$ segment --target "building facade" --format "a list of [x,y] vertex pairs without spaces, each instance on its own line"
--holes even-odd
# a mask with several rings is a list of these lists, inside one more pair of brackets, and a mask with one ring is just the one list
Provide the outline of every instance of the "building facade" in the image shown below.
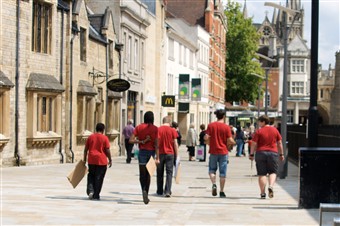
[[104,122],[106,126],[106,134],[110,139],[112,155],[118,155],[117,135],[118,119],[113,117],[119,106],[120,94],[107,91],[105,81],[109,75],[114,73],[114,63],[118,58],[113,46],[115,39],[115,33],[113,28],[111,11],[107,9],[100,14],[91,14],[83,1],[42,1],[33,0],[29,1],[1,1],[1,53],[0,66],[1,74],[0,78],[1,128],[0,145],[2,165],[27,165],[69,162],[77,161],[83,157],[84,142],[89,135],[93,133],[97,122]]

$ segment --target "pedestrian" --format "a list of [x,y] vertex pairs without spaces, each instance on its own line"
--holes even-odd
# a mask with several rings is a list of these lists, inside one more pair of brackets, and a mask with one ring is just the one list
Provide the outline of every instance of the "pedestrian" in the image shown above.
[[200,162],[205,162],[206,160],[206,144],[204,139],[205,133],[206,135],[205,124],[201,124],[200,127],[201,133],[200,131],[199,138],[199,145],[202,146],[203,146],[204,154],[203,152],[204,156],[203,159],[200,160]]
[[132,119],[129,119],[127,124],[124,128],[122,133],[124,137],[124,141],[126,152],[126,163],[130,164],[129,163],[131,162],[132,152],[132,151],[134,144],[130,143],[129,140],[134,130],[133,121]]
[[237,148],[236,157],[241,157],[243,152],[244,140],[244,133],[240,125],[237,125],[236,128],[237,128],[236,135],[236,142]]
[[112,162],[110,150],[110,144],[107,136],[104,135],[105,125],[102,123],[98,123],[96,126],[96,132],[88,137],[85,144],[84,153],[84,162],[88,161],[88,166],[89,168],[87,178],[87,194],[90,200],[94,199],[95,200],[100,200],[100,194],[102,187],[107,168],[107,166],[112,167]]
[[[171,192],[172,184],[173,169],[175,158],[178,154],[177,133],[175,129],[170,127],[171,119],[167,116],[163,118],[163,123],[158,129],[159,154],[159,164],[157,164],[157,195],[161,195],[165,194],[165,197],[171,197],[172,191]],[[163,190],[164,172],[164,168],[165,166],[166,176],[165,188]]]
[[277,175],[279,166],[279,158],[282,162],[284,159],[282,143],[282,138],[280,134],[276,128],[269,125],[269,118],[265,115],[259,116],[258,122],[260,129],[256,131],[253,137],[251,144],[251,149],[249,159],[253,162],[255,154],[255,159],[259,185],[260,189],[260,197],[265,200],[266,196],[265,190],[267,183],[267,174],[269,178],[268,193],[269,198],[273,198],[274,194],[273,186],[276,180]]
[[[233,125],[229,125],[230,127],[231,132],[232,136],[232,137],[235,141],[235,136],[236,136]],[[235,144],[228,144],[228,148],[227,146],[228,150],[228,152],[232,152],[234,145]]]
[[182,144],[181,143],[182,136],[178,127],[178,123],[174,121],[171,123],[171,127],[175,129],[176,130],[178,135],[177,137],[177,141],[178,147]]
[[189,127],[189,128],[186,139],[186,143],[187,149],[189,156],[189,161],[195,161],[195,147],[197,144],[197,134],[194,128],[194,123],[191,123]]
[[159,161],[158,138],[158,129],[154,124],[153,126],[154,120],[154,115],[152,111],[147,111],[144,115],[144,122],[136,127],[132,134],[130,138],[130,143],[139,144],[139,153],[138,157],[139,165],[139,178],[142,191],[143,199],[144,204],[148,204],[150,200],[149,200],[148,196],[151,180],[150,175],[146,167],[146,165],[151,157],[155,158],[156,154],[156,160],[155,160],[158,165]]
[[217,121],[209,124],[206,131],[205,140],[209,142],[210,147],[209,152],[210,153],[209,160],[209,174],[212,184],[212,195],[215,196],[217,195],[216,174],[217,169],[219,169],[220,187],[220,194],[219,192],[221,198],[225,198],[226,196],[224,192],[224,188],[226,177],[227,172],[228,152],[228,144],[236,144],[232,136],[230,128],[227,124],[224,123],[226,113],[224,109],[219,109],[215,111],[216,118],[217,116]]

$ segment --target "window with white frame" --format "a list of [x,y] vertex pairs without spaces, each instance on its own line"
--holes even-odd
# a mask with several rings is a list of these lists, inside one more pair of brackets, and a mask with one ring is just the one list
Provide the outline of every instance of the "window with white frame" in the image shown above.
[[0,89],[0,148],[4,146],[8,141],[2,140],[5,139],[10,135],[10,110],[10,89],[8,88],[4,89]]
[[189,61],[189,66],[192,70],[193,67],[194,61],[194,54],[192,50],[190,50]]
[[87,38],[86,33],[86,29],[85,29],[81,27],[80,30],[80,60],[84,62],[86,62],[86,36]]
[[138,72],[139,70],[139,46],[138,41],[139,40],[135,39],[134,46],[134,66],[135,72]]
[[287,110],[287,123],[293,123],[294,122],[293,119],[293,114],[294,114],[293,110]]
[[50,54],[51,52],[51,48],[52,26],[52,5],[44,2],[42,1],[35,0],[33,1],[32,18],[32,51],[41,53],[45,53]]
[[304,94],[304,82],[300,82],[294,81],[296,82],[291,82],[291,94]]
[[304,60],[295,60],[297,59],[293,60],[295,59],[291,60],[291,72],[294,73],[304,73],[305,71],[305,65]]
[[167,95],[173,95],[174,93],[174,75],[172,74],[168,74],[168,78],[167,91]]
[[179,44],[179,64],[182,64],[182,46],[183,45]]
[[127,59],[128,63],[127,61],[128,69],[131,70],[132,68],[132,50],[133,52],[132,47],[132,38],[130,35],[128,38],[127,54]]
[[169,56],[167,57],[171,60],[174,60],[174,39],[170,38],[169,39],[168,48],[168,52]]

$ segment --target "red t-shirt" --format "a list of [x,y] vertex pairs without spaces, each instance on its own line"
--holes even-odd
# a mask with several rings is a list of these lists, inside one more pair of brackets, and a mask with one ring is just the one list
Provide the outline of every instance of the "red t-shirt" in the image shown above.
[[90,135],[87,140],[85,145],[88,150],[88,164],[101,165],[107,165],[108,163],[107,157],[105,153],[105,149],[109,149],[110,148],[110,144],[107,136],[104,135],[100,133],[95,133],[91,135]]
[[261,128],[260,128],[255,134],[252,140],[252,141],[257,143],[257,150],[255,151],[265,151],[278,152],[277,146],[277,142],[281,140],[282,140],[282,138],[280,134],[276,128],[271,126],[265,126]]
[[230,128],[227,124],[219,122],[213,122],[209,124],[207,129],[206,132],[210,137],[210,141],[209,145],[210,145],[209,153],[212,154],[228,154],[227,143],[228,138],[232,137]]
[[160,126],[158,129],[159,150],[159,154],[174,154],[174,140],[177,142],[176,140],[178,136],[178,135],[177,131],[169,126]]
[[140,143],[139,144],[139,149],[142,150],[147,150],[154,151],[155,149],[155,141],[158,137],[158,128],[155,126],[151,124],[142,123],[136,127],[133,133],[137,138],[138,136],[138,140],[144,140],[148,137],[146,136],[150,136],[151,140],[150,140],[144,144]]

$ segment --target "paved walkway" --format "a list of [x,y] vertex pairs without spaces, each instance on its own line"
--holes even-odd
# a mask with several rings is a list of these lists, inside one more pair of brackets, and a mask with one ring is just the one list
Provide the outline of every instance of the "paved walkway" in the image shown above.
[[[133,160],[131,164],[126,164],[124,157],[114,157],[112,168],[108,169],[101,195],[101,201],[89,201],[85,193],[86,185],[86,178],[74,190],[66,177],[73,168],[75,164],[67,164],[1,168],[1,220],[0,225],[138,225],[318,225],[318,209],[298,209],[298,174],[296,166],[289,164],[288,178],[277,181],[275,188],[275,198],[263,200],[259,199],[259,191],[256,177],[252,177],[255,173],[255,168],[251,171],[249,158],[234,158],[235,152],[231,153],[227,182],[225,190],[227,198],[211,197],[211,183],[208,176],[207,162],[187,162],[187,155],[183,145],[180,150],[182,159],[182,176],[179,184],[173,184],[173,194],[171,198],[156,196],[156,176],[152,177],[150,193],[150,201],[149,205],[144,205],[139,184],[137,160]],[[325,215],[325,222],[330,221],[331,217],[327,220],[327,215]]]

